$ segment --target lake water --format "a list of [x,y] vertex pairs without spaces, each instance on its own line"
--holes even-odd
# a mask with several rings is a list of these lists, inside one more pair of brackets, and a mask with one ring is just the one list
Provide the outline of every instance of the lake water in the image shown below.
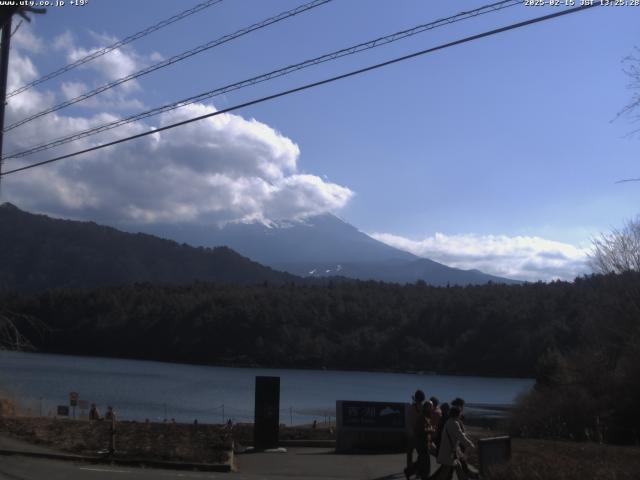
[[131,360],[0,351],[0,397],[14,397],[23,408],[30,408],[34,415],[55,411],[55,406],[69,404],[69,391],[79,392],[81,399],[96,403],[104,414],[107,405],[113,405],[121,419],[158,420],[174,418],[179,422],[191,422],[220,423],[224,417],[238,422],[253,421],[255,375],[281,376],[281,423],[294,424],[310,423],[314,420],[323,421],[326,416],[335,417],[335,400],[359,400],[408,402],[416,388],[422,388],[428,396],[434,395],[442,401],[449,401],[458,395],[470,403],[497,405],[511,405],[517,396],[533,387],[533,379],[518,379],[365,372],[218,367]]

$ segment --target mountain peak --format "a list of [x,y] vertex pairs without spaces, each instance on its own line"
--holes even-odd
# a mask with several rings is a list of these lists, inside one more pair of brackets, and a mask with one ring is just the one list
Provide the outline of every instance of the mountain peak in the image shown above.
[[15,205],[9,202],[5,202],[5,203],[0,204],[0,209],[4,210],[5,211],[22,211]]
[[341,276],[367,280],[377,280],[404,283],[413,283],[419,280],[435,285],[457,284],[461,285],[486,283],[490,281],[497,283],[510,283],[510,280],[490,276],[480,272],[469,272],[444,265],[389,246],[369,236],[333,214],[323,214],[295,221],[273,221],[269,226],[259,222],[228,224],[221,228],[212,228],[204,226],[184,226],[180,228],[169,226],[154,226],[154,233],[182,242],[204,246],[227,245],[242,254],[263,264],[301,276]]

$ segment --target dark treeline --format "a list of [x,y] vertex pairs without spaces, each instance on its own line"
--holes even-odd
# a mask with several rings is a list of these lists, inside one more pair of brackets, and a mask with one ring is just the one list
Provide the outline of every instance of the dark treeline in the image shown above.
[[584,303],[575,305],[578,321],[574,328],[567,326],[566,333],[574,338],[566,348],[550,349],[537,359],[535,389],[520,400],[512,418],[512,427],[515,433],[537,437],[568,438],[613,443],[640,443],[640,334],[640,273],[628,272],[617,276],[613,275],[575,282],[577,290],[587,293]]
[[124,357],[225,365],[249,365],[278,367],[395,370],[505,376],[536,376],[548,386],[559,380],[559,365],[570,361],[583,350],[602,359],[593,375],[614,370],[639,335],[640,273],[579,278],[573,283],[560,282],[509,286],[501,285],[437,288],[421,283],[403,286],[373,282],[330,282],[326,285],[231,286],[197,283],[186,286],[162,286],[147,284],[88,290],[58,289],[35,294],[3,294],[0,300],[6,313],[27,316],[47,324],[46,332],[26,332],[37,349],[46,352]]

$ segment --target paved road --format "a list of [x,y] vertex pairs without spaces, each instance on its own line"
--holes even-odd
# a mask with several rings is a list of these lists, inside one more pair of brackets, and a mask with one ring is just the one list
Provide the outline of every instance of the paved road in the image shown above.
[[[403,480],[402,470],[405,460],[405,454],[359,455],[338,455],[330,448],[313,448],[289,447],[286,453],[251,453],[236,455],[235,461],[238,472],[228,473],[212,473],[115,466],[15,456],[0,456],[0,480],[64,480],[97,479],[101,480],[193,479],[259,480],[293,480],[298,478],[306,480],[332,479]],[[0,434],[0,449],[46,453],[57,452],[50,448],[38,446],[5,436]],[[435,459],[432,458],[432,466],[435,467]]]
[[306,480],[339,479],[400,480],[404,478],[402,471],[404,455],[400,454],[388,455],[337,455],[329,449],[313,448],[290,448],[287,453],[261,453],[238,455],[235,459],[240,472],[226,473],[213,473],[164,470],[88,464],[65,461],[38,459],[16,456],[0,456],[0,480],[72,480],[89,479],[106,480],[115,479],[119,480],[184,479],[267,480],[291,480],[299,478]]
[[289,448],[286,453],[257,453],[240,455],[236,456],[236,463],[241,475],[246,475],[247,479],[262,479],[275,480],[301,478],[306,480],[327,479],[350,479],[387,480],[404,479],[402,472],[406,458],[405,454],[357,455],[349,455],[335,454],[333,449],[323,448]]
[[143,480],[162,479],[213,479],[230,478],[221,473],[205,473],[135,468],[88,464],[54,460],[37,459],[17,456],[2,456],[0,460],[0,480],[7,480],[105,480],[116,479],[121,480],[138,479]]

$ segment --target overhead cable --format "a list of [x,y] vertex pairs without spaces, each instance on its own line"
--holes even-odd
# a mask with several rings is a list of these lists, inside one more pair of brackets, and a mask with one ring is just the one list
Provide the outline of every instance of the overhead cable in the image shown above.
[[127,44],[152,33],[167,26],[205,9],[222,2],[224,0],[208,0],[157,23],[112,44],[97,50],[79,59],[56,70],[24,85],[12,91],[7,94],[7,99],[31,88],[54,78],[93,60]]
[[313,66],[384,45],[443,26],[517,5],[521,5],[521,0],[504,0],[469,11],[461,12],[455,15],[434,21],[355,45],[257,76],[208,91],[149,110],[93,127],[77,133],[61,137],[33,147],[20,151],[13,152],[5,156],[3,160],[14,158],[19,158],[43,151],[93,135],[97,134],[134,122],[224,94],[289,74]]
[[567,9],[495,29],[460,39],[416,52],[363,68],[277,93],[220,110],[149,130],[141,133],[92,147],[31,164],[3,172],[0,176],[5,176],[45,165],[133,140],[188,124],[275,99],[358,75],[420,56],[508,31],[545,21],[562,16],[586,10],[601,5],[595,3]]
[[115,87],[160,69],[171,65],[218,46],[255,31],[297,15],[333,1],[334,0],[314,0],[293,9],[289,10],[229,34],[196,47],[144,68],[138,71],[103,85],[92,90],[41,111],[5,127],[3,131],[6,132],[25,124],[50,113],[60,110],[90,98]]

